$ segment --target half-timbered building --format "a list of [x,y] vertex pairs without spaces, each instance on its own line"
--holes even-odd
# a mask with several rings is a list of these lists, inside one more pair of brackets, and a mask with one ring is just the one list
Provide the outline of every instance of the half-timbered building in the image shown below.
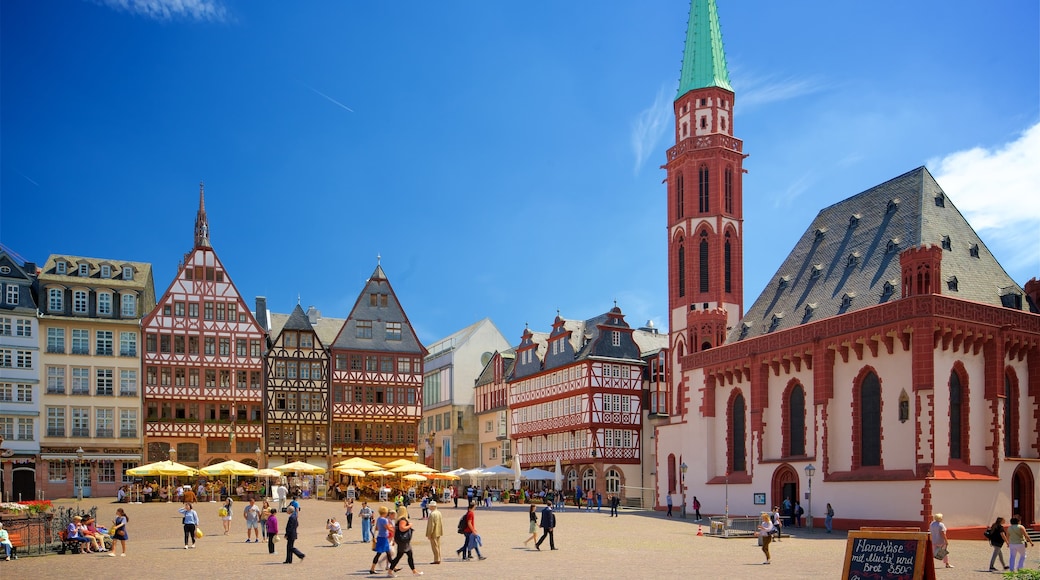
[[[478,460],[480,465],[490,466],[509,463],[512,458],[512,442],[509,436],[508,422],[509,416],[507,379],[512,373],[516,353],[510,349],[504,352],[495,352],[476,380],[474,390],[474,412],[476,416],[480,454]],[[428,454],[432,455],[434,437],[429,438],[427,445]]]
[[35,499],[37,490],[37,463],[40,446],[41,400],[40,378],[41,366],[39,329],[37,322],[37,305],[34,293],[37,271],[37,264],[20,259],[0,244],[0,499],[29,500]]
[[566,490],[573,491],[580,485],[583,490],[595,490],[604,495],[614,493],[624,495],[623,486],[638,486],[643,479],[641,471],[645,352],[655,351],[665,346],[664,337],[655,333],[632,329],[625,320],[621,309],[615,305],[609,312],[586,321],[565,320],[558,315],[549,334],[539,333],[526,329],[516,350],[516,360],[508,385],[509,424],[510,436],[523,466],[552,467],[559,458],[564,473]]
[[[740,141],[732,137],[734,92],[729,84],[715,4],[712,0],[693,1],[679,91],[675,104],[675,145],[667,153],[671,375],[670,423],[657,429],[658,506],[670,492],[698,498],[708,512],[753,513],[769,506],[800,502],[810,522],[833,504],[836,529],[873,525],[927,526],[934,512],[944,512],[946,525],[973,538],[997,516],[1018,516],[1028,525],[1038,520],[1037,482],[1040,475],[1040,283],[1034,278],[1023,287],[1011,279],[927,169],[918,168],[822,209],[746,314],[740,296],[741,219]],[[684,181],[697,176],[697,196],[684,195]]]
[[317,465],[326,465],[330,456],[330,442],[329,351],[308,314],[299,305],[272,330],[269,348],[265,357],[264,409],[265,455],[269,466],[296,461],[305,461]]
[[186,254],[176,276],[151,312],[142,321],[146,460],[150,462],[174,458],[179,462],[195,466],[231,459],[256,464],[255,451],[261,446],[264,330],[257,322],[210,243],[203,188],[200,184],[193,250]]
[[382,459],[415,458],[419,423],[422,413],[423,358],[426,353],[381,266],[377,265],[331,346],[332,376],[332,414],[331,437],[333,453],[340,456],[361,456],[378,461]]
[[46,426],[41,430],[40,457],[44,470],[39,482],[47,497],[78,496],[111,496],[124,483],[126,469],[138,466],[142,458],[142,434],[140,428],[141,396],[140,319],[156,305],[151,265],[147,263],[62,255],[50,255],[38,276],[41,380],[47,380],[41,396],[41,406]]

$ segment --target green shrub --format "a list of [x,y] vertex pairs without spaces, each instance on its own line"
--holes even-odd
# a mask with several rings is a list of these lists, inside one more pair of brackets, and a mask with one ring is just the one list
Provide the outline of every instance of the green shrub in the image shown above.
[[1036,569],[1022,569],[1012,572],[1008,572],[1003,575],[1005,580],[1040,580],[1040,570]]

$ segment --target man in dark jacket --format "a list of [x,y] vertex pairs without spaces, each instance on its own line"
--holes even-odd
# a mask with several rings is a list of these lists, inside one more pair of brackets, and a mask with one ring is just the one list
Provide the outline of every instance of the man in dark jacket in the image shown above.
[[284,564],[291,564],[293,561],[293,555],[297,556],[301,561],[305,558],[305,554],[295,547],[294,544],[298,536],[298,517],[294,506],[288,506],[285,511],[289,514],[285,530],[285,535],[287,550],[287,555]]
[[551,550],[557,550],[554,543],[554,530],[556,523],[556,518],[550,503],[547,502],[541,513],[540,527],[544,530],[541,537],[535,544],[536,549],[540,551],[540,545],[548,535]]

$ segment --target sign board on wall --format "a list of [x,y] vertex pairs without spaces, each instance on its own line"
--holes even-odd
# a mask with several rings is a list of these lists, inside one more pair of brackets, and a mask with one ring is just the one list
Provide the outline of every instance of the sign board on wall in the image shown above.
[[907,528],[864,528],[859,530],[849,532],[848,537],[842,578],[846,580],[935,580],[935,572],[929,533]]

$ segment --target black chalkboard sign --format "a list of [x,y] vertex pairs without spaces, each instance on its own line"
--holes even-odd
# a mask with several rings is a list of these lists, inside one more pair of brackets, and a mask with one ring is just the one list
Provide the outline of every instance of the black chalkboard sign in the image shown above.
[[848,535],[843,575],[844,580],[927,580],[934,579],[934,565],[932,561],[930,535],[926,532],[875,529],[871,530],[850,531]]

